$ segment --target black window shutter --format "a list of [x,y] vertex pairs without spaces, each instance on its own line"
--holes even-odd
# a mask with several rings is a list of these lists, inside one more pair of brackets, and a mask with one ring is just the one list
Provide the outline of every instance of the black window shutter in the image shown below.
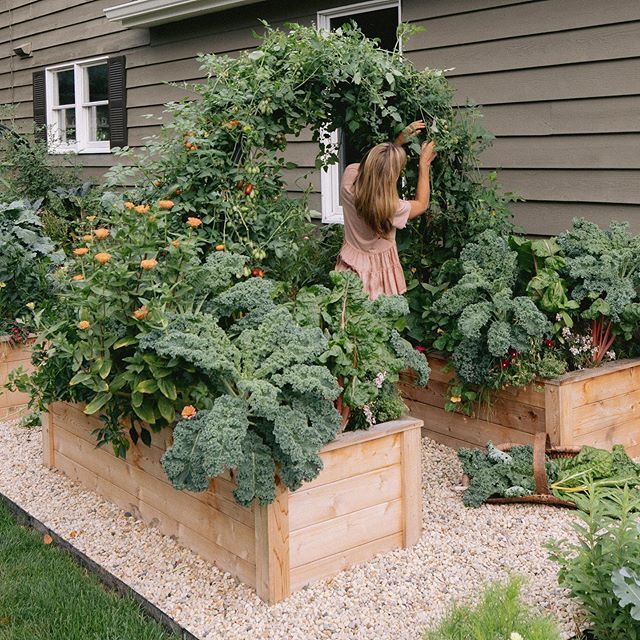
[[47,125],[46,116],[46,104],[45,70],[33,72],[32,78],[33,98],[33,118],[36,129],[36,137],[41,140],[46,140],[47,136],[46,125]]
[[111,147],[125,147],[128,143],[127,119],[126,104],[126,63],[125,56],[116,56],[108,59],[108,90],[109,110],[110,132],[110,143]]

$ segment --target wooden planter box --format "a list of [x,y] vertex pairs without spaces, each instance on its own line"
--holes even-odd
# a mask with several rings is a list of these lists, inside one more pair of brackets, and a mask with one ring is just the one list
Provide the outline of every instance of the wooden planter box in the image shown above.
[[21,392],[11,392],[3,388],[8,380],[9,372],[21,366],[28,371],[32,371],[31,358],[31,346],[36,338],[30,338],[26,343],[17,345],[12,342],[9,336],[0,336],[0,420],[22,416],[26,411],[26,407],[29,401],[29,395]]
[[80,405],[55,402],[43,416],[44,464],[64,473],[190,548],[255,589],[261,598],[273,604],[309,583],[332,575],[354,564],[365,562],[377,554],[414,544],[420,536],[422,515],[421,486],[421,420],[409,418],[377,425],[370,430],[343,434],[322,450],[324,468],[317,478],[293,493],[280,486],[276,501],[268,506],[241,507],[233,499],[234,480],[231,472],[212,480],[208,491],[201,493],[177,491],[170,484],[159,462],[171,432],[154,433],[151,447],[132,444],[126,460],[116,458],[110,448],[96,448],[92,431],[102,424],[97,418],[85,415]]
[[474,418],[445,411],[444,406],[448,395],[447,388],[451,373],[443,371],[444,359],[430,356],[431,378],[427,388],[416,388],[410,375],[403,375],[399,386],[412,414],[423,420],[425,434],[437,441],[453,447],[484,447],[486,442],[532,444],[535,433],[542,430],[549,433],[553,446],[574,446],[587,445],[609,449],[615,444],[623,444],[630,456],[640,456],[640,359],[624,360],[604,364],[601,367],[568,373],[557,379],[544,381],[523,389],[506,389],[496,393],[489,408],[482,408]]

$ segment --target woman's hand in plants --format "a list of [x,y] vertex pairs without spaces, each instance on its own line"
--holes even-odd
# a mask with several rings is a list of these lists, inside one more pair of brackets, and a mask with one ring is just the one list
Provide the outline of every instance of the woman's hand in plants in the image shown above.
[[394,142],[398,145],[403,145],[408,143],[413,137],[417,135],[427,127],[423,120],[418,120],[413,122],[402,130],[403,131],[399,134]]
[[437,153],[435,150],[435,142],[433,141],[422,143],[420,158],[420,169],[424,170],[428,169],[433,161],[437,155]]

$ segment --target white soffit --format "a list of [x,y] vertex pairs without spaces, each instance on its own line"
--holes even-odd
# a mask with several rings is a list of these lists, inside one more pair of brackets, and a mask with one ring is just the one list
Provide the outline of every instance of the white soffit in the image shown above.
[[257,3],[262,0],[134,0],[130,2],[104,9],[108,21],[119,22],[125,27],[148,27],[176,21],[204,14],[222,11],[233,8]]

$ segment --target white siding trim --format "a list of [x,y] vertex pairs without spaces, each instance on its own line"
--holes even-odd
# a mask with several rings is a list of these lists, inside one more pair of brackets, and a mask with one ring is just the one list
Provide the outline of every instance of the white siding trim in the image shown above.
[[262,0],[135,0],[104,9],[107,20],[121,22],[123,27],[148,27],[176,21],[199,15],[221,11],[258,2]]

